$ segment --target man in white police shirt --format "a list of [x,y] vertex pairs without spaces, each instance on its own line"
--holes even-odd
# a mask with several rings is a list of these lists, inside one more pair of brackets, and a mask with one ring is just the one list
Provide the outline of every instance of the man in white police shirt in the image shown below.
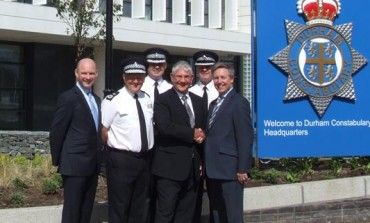
[[[197,51],[193,56],[193,59],[195,63],[196,72],[198,79],[194,86],[189,89],[189,91],[203,98],[203,105],[205,108],[207,114],[210,103],[217,98],[219,94],[214,85],[213,79],[212,70],[213,65],[217,62],[219,58],[218,55],[210,51]],[[199,185],[198,196],[195,211],[193,223],[201,223],[201,217],[203,190],[203,185],[204,181],[201,178]]]
[[208,112],[209,104],[219,96],[219,94],[215,87],[213,82],[212,69],[213,65],[218,61],[218,55],[210,51],[204,51],[199,51],[194,54],[193,57],[195,64],[196,72],[198,80],[195,85],[190,88],[189,91],[203,98],[207,110]]
[[147,208],[143,208],[147,205],[148,190],[150,179],[150,161],[149,152],[154,143],[153,130],[153,109],[152,102],[147,94],[141,90],[146,74],[147,65],[145,60],[140,58],[132,58],[123,62],[123,78],[125,86],[116,92],[106,97],[102,103],[102,135],[103,141],[108,147],[109,153],[106,167],[107,173],[108,199],[108,220],[110,223],[129,222],[145,222]]
[[169,55],[168,51],[164,49],[160,48],[150,48],[144,52],[148,66],[148,70],[147,68],[148,75],[145,79],[144,86],[143,84],[142,90],[149,94],[153,104],[156,97],[160,94],[172,88],[172,84],[162,78],[167,67],[167,62]]

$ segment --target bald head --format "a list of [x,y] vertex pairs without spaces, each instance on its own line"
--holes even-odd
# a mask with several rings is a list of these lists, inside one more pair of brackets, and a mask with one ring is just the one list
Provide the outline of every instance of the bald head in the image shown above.
[[84,58],[79,61],[75,70],[75,72],[76,80],[79,82],[80,86],[86,89],[91,89],[96,80],[96,79],[98,76],[98,71],[97,71],[95,62],[92,59],[88,58]]

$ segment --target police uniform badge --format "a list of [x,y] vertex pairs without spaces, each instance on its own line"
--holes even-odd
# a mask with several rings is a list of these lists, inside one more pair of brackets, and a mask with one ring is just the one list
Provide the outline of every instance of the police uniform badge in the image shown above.
[[106,96],[106,99],[110,101],[117,95],[120,93],[118,91],[114,91],[114,92]]
[[343,99],[353,101],[356,99],[354,85],[351,76],[367,63],[367,59],[351,47],[352,29],[352,23],[333,26],[334,20],[341,10],[340,0],[298,0],[297,5],[298,13],[303,15],[306,21],[306,25],[300,24],[286,19],[285,24],[289,45],[268,59],[288,75],[288,80],[284,100],[288,101],[305,97],[309,99],[319,117],[322,117],[333,99],[337,97]]

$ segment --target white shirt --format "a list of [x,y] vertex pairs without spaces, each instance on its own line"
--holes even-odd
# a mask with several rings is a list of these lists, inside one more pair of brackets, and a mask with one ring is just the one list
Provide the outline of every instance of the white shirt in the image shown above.
[[[103,100],[101,110],[102,108],[102,123],[104,127],[108,128],[108,138],[107,142],[108,146],[118,149],[126,150],[134,152],[140,152],[141,148],[140,125],[138,113],[136,105],[136,100],[133,94],[128,91],[124,86],[123,88],[118,91],[119,93],[112,98],[108,96]],[[148,95],[141,91],[138,94],[138,98],[142,108],[144,115],[148,140],[148,148],[151,149],[154,143],[153,118],[153,105]]]
[[207,87],[208,103],[208,109],[210,104],[214,99],[215,101],[219,95],[219,94],[214,85],[214,82],[212,81],[206,85],[205,85],[199,80],[198,80],[195,85],[190,88],[189,91],[201,97],[203,97],[204,92],[203,87],[205,86]]
[[89,95],[87,95],[91,92],[92,94],[92,89],[87,89],[83,87],[78,83],[80,82],[76,82],[77,87],[80,89],[83,94],[83,95],[85,99],[89,105],[90,109],[93,109],[93,106],[96,110],[96,111],[98,110],[97,105],[95,100],[92,101],[93,104],[92,105],[89,99]]
[[181,98],[185,95],[187,98],[187,102],[192,112],[194,117],[195,117],[194,112],[194,111],[191,99],[189,95],[189,93],[183,94],[175,90],[180,99],[182,103],[183,104],[184,104],[184,100]]
[[[154,96],[155,80],[153,79],[148,75],[146,77],[142,87],[141,90],[146,92],[149,95],[152,102],[154,105]],[[168,83],[167,81],[162,78],[156,82],[158,82],[158,87],[159,94],[163,93],[172,88],[172,84]]]

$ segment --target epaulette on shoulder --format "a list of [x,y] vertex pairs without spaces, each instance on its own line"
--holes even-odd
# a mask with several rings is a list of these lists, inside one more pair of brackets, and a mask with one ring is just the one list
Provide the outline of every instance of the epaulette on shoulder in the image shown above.
[[142,92],[148,96],[150,99],[150,95],[146,92],[142,90],[140,91]]
[[116,91],[110,94],[105,97],[106,99],[111,101],[115,96],[119,94],[119,91]]

